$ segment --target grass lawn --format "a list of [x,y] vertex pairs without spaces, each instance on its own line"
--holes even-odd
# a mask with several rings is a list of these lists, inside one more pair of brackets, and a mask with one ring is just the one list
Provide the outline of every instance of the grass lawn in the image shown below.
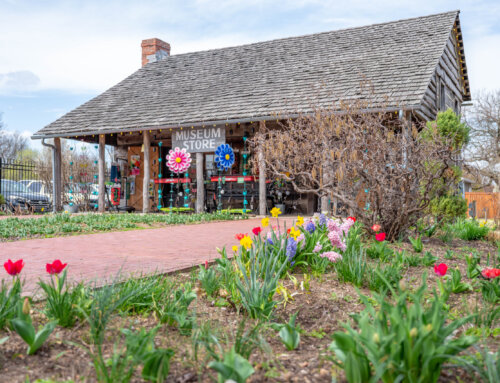
[[31,218],[5,218],[0,220],[0,241],[12,241],[35,238],[43,238],[79,234],[87,234],[101,232],[118,231],[159,227],[171,225],[197,223],[221,220],[229,220],[246,219],[246,216],[223,213],[181,214],[127,214],[109,213],[103,214],[91,213],[70,215],[72,214],[54,214]]

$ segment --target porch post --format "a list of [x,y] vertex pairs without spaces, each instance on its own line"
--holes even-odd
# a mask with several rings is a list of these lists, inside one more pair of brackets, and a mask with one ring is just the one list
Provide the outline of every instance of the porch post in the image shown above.
[[[266,215],[267,206],[266,199],[267,199],[266,194],[266,168],[264,158],[264,154],[259,144],[258,153],[259,180],[259,215]],[[260,120],[259,125],[259,129],[262,134],[265,127],[265,122]]]
[[204,213],[204,176],[203,171],[204,167],[203,160],[204,162],[204,157],[203,153],[196,153],[196,183],[197,187],[196,208],[196,213]]
[[98,156],[99,154],[98,163],[98,211],[102,214],[105,210],[105,195],[106,191],[105,186],[105,135],[99,135],[99,139]]
[[150,172],[150,136],[148,131],[144,129],[143,133],[144,159],[144,166],[143,189],[143,210],[142,208],[143,213],[149,213],[150,205],[149,194]]
[[53,186],[55,194],[55,199],[53,202],[56,211],[60,211],[62,207],[62,160],[61,141],[59,137],[55,137],[54,140],[54,144],[55,148],[54,153],[54,163],[53,163],[55,179],[53,181]]

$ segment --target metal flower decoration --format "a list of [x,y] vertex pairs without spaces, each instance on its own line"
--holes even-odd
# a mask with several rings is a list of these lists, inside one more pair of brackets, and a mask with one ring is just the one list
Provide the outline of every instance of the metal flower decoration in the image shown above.
[[234,152],[230,145],[226,144],[221,144],[216,148],[214,161],[216,164],[218,169],[222,171],[223,170],[227,170],[233,166],[235,161],[235,157]]
[[168,155],[166,157],[167,161],[167,165],[170,170],[175,173],[182,173],[186,171],[190,166],[192,160],[190,153],[186,152],[186,149],[181,149],[177,147],[174,149],[169,151]]

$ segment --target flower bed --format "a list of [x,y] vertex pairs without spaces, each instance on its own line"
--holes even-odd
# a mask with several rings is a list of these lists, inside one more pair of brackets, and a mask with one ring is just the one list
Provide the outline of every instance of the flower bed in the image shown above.
[[101,232],[138,229],[152,227],[158,227],[168,225],[185,224],[227,220],[246,219],[246,216],[240,216],[227,213],[207,213],[186,215],[182,214],[99,214],[92,213],[72,215],[64,213],[65,214],[49,215],[37,218],[8,218],[0,220],[0,241],[11,240],[20,240],[30,238],[41,238],[77,234],[85,234]]
[[488,381],[485,376],[500,364],[499,355],[486,351],[498,349],[500,282],[498,249],[486,242],[468,242],[456,239],[446,244],[435,238],[390,244],[384,241],[382,227],[373,227],[367,231],[352,217],[346,220],[335,220],[322,216],[315,220],[297,219],[293,227],[286,228],[275,209],[272,218],[266,218],[250,233],[236,233],[231,259],[224,248],[213,266],[207,263],[192,271],[169,276],[144,276],[96,289],[86,285],[66,286],[66,274],[72,272],[71,267],[56,259],[45,268],[52,278],[49,283],[39,282],[47,300],[36,303],[20,299],[23,260],[5,262],[5,269],[13,278],[12,284],[3,285],[0,295],[0,366],[3,377],[9,381],[24,381],[27,375],[32,379],[81,380],[108,382],[146,381],[177,381],[264,381],[331,382],[333,377],[351,382],[377,380],[389,382],[400,376],[405,381]]

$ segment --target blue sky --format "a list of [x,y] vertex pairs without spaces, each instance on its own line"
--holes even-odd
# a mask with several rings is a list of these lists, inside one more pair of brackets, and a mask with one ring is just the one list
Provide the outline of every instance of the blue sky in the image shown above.
[[142,39],[157,37],[171,44],[173,54],[228,46],[388,21],[460,9],[466,56],[473,95],[480,89],[500,89],[500,73],[496,65],[500,60],[500,0],[480,1],[414,1],[399,0],[365,1],[291,0],[287,1],[239,0],[128,1],[122,0],[51,1],[47,0],[0,0],[0,112],[7,129],[29,135],[118,82],[139,68],[141,53],[140,43]]

